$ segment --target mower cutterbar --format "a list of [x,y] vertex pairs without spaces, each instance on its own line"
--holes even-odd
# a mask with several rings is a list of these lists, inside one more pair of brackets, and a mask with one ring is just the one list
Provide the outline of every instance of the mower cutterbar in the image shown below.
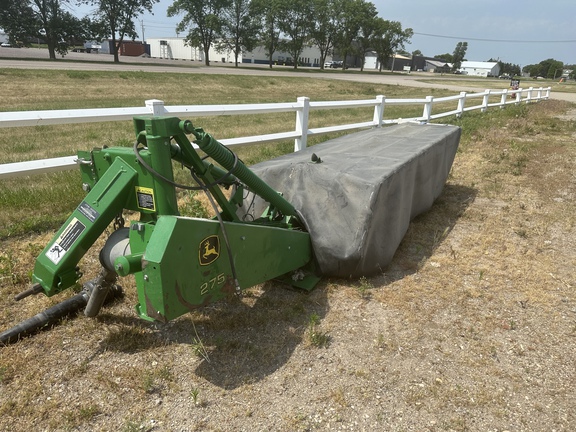
[[[36,260],[33,276],[33,287],[20,295],[17,299],[40,292],[52,296],[74,285],[83,276],[78,266],[80,260],[113,221],[116,228],[99,254],[105,276],[85,283],[85,291],[89,297],[86,315],[96,315],[111,287],[115,287],[116,276],[135,275],[139,302],[136,308],[140,316],[147,320],[165,322],[230,294],[274,278],[281,278],[295,286],[310,290],[320,278],[315,274],[310,236],[298,211],[278,193],[256,176],[227,148],[201,129],[175,117],[135,117],[134,125],[137,138],[134,148],[110,147],[79,153],[78,158],[86,196]],[[217,213],[213,220],[180,216],[176,191],[177,187],[204,190]],[[249,213],[250,203],[244,203],[244,195],[251,191],[271,204],[258,219],[243,220],[240,215]],[[184,186],[174,183],[173,160],[189,169],[198,186]],[[215,166],[200,157],[188,139],[186,134],[193,134],[199,148],[222,167]],[[139,218],[124,228],[122,215],[125,210],[139,213]],[[227,199],[220,186],[233,187],[231,198]]]

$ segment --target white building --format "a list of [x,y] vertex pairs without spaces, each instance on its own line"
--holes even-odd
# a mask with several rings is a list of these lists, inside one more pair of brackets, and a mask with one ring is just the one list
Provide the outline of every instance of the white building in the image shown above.
[[[173,38],[147,38],[146,43],[150,44],[150,56],[153,58],[158,58],[180,60],[186,60],[204,62],[204,51],[198,48],[186,45],[184,38],[171,37]],[[244,52],[239,55],[238,59],[238,63],[269,64],[269,59],[267,56],[267,52],[264,47],[259,47],[250,52]],[[320,66],[320,51],[315,47],[305,47],[298,58],[299,65],[306,66]],[[210,62],[234,63],[234,53],[229,50],[222,52],[217,51],[213,45],[209,51],[209,58]],[[293,65],[294,61],[287,52],[276,51],[272,57],[273,63],[281,65]]]
[[[158,58],[178,60],[187,60],[204,62],[204,52],[199,48],[186,45],[184,38],[174,38],[147,38],[146,42],[150,45],[150,56],[154,58]],[[234,63],[234,53],[229,50],[223,52],[219,52],[212,46],[209,51],[209,61],[213,62]],[[242,63],[242,53],[238,58],[238,62]]]
[[463,74],[474,76],[488,77],[489,76],[500,76],[500,68],[498,62],[487,62],[467,61],[463,61],[459,70]]
[[[298,60],[298,64],[302,66],[320,67],[320,52],[318,48],[313,46],[314,47],[305,47],[302,51]],[[262,46],[260,46],[251,51],[245,52],[243,55],[243,63],[264,64],[269,64],[269,59],[266,48]],[[294,61],[289,53],[277,51],[272,56],[272,60],[274,64],[283,65],[293,65]],[[330,61],[331,57],[327,57],[325,61]]]

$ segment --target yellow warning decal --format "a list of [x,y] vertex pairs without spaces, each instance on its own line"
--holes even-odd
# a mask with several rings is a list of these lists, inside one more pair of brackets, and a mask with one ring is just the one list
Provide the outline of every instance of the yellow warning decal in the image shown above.
[[156,211],[155,204],[154,194],[154,190],[151,188],[136,186],[136,190],[137,204],[140,209],[152,211]]

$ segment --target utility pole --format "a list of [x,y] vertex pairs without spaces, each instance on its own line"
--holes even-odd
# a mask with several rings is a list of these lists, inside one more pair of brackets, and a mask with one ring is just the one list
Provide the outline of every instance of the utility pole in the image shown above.
[[142,43],[145,43],[144,28],[143,19],[140,20],[141,25],[142,41]]

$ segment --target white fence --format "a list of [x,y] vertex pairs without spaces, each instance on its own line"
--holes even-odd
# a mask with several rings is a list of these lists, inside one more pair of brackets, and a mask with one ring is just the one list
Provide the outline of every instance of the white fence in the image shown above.
[[[66,110],[54,110],[18,112],[0,112],[0,128],[129,120],[138,115],[164,115],[185,116],[185,118],[227,115],[262,114],[285,112],[296,112],[295,129],[287,132],[220,140],[226,146],[260,143],[291,139],[295,140],[295,152],[306,147],[308,137],[333,132],[373,127],[410,121],[428,122],[432,120],[453,115],[460,116],[465,112],[476,110],[486,111],[490,107],[504,107],[510,104],[517,104],[549,99],[551,87],[526,89],[510,90],[487,90],[477,93],[462,92],[458,95],[436,98],[431,96],[421,99],[388,99],[384,96],[378,96],[374,99],[350,101],[324,101],[314,102],[306,97],[299,97],[295,103],[285,103],[214,105],[168,106],[159,100],[148,100],[144,107]],[[73,169],[76,165],[76,156],[63,157],[5,164],[0,165],[0,180],[25,176],[35,174]],[[310,112],[316,110],[357,108],[360,107],[374,107],[373,117],[370,121],[310,129],[308,121]],[[420,117],[400,119],[385,119],[385,107],[400,105],[423,105],[423,111]],[[457,102],[456,109],[439,113],[433,113],[434,104],[452,102]],[[468,105],[469,100],[479,99],[480,103],[476,105]],[[500,97],[498,102],[490,102],[491,97]]]

